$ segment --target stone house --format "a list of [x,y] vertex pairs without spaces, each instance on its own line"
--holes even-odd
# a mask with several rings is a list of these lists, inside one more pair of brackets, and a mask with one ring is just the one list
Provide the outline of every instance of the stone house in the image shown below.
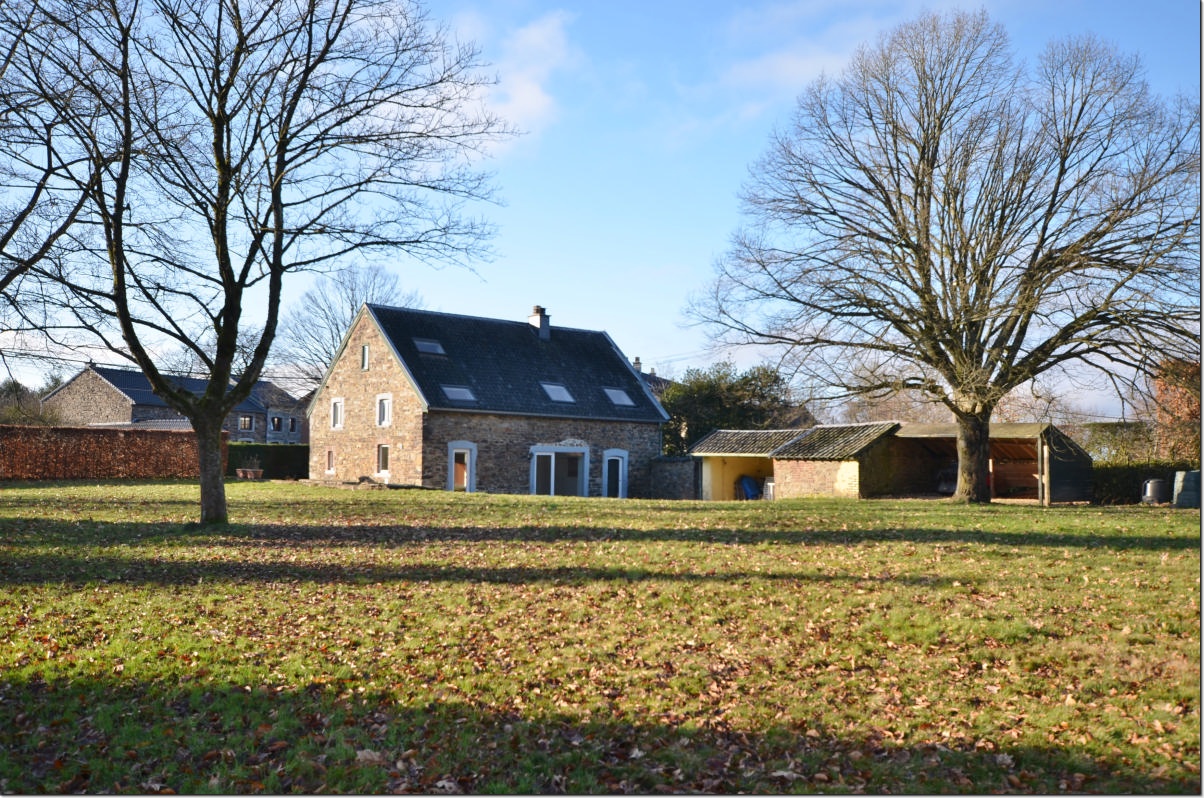
[[[766,497],[839,496],[857,498],[891,495],[951,494],[956,486],[956,424],[901,424],[895,421],[844,425],[818,425],[805,430],[717,430],[696,443],[690,453],[701,461],[702,498],[713,500],[743,498],[740,487],[746,477],[763,486]],[[992,494],[998,498],[1036,499],[1043,504],[1092,500],[1092,458],[1067,435],[1048,423],[994,423],[989,432]]]
[[[137,428],[190,429],[190,423],[154,392],[142,371],[91,364],[42,398],[43,407],[56,415],[61,424],[71,426],[124,426]],[[229,434],[229,440],[264,443],[298,443],[304,440],[306,419],[304,407],[290,395],[270,382],[261,380],[257,383],[250,396],[233,409],[223,427]],[[198,378],[176,377],[175,382],[194,393],[203,393],[208,383]]]
[[392,485],[504,493],[622,497],[650,495],[653,463],[661,451],[661,427],[668,415],[606,332],[551,326],[547,312],[537,305],[526,323],[369,304],[360,309],[310,405],[310,478],[333,483],[368,481]]

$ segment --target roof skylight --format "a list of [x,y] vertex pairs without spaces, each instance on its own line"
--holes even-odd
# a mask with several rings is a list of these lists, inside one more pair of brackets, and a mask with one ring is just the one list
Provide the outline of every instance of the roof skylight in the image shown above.
[[438,340],[421,338],[412,338],[413,342],[418,351],[425,354],[446,355],[445,351],[441,344]]
[[614,388],[604,388],[603,390],[612,403],[617,406],[634,406],[635,402],[630,397],[625,390]]
[[477,400],[471,388],[466,386],[446,385],[441,385],[441,388],[447,398],[453,401],[460,401],[473,402]]
[[575,399],[565,386],[561,384],[543,382],[541,384],[548,397],[553,401],[567,403],[575,403]]

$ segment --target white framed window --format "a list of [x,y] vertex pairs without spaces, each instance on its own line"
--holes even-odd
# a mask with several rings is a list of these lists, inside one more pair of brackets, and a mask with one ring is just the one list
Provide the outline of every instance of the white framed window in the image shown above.
[[279,432],[283,430],[283,421],[282,417],[278,416],[271,416],[271,430],[275,432]]
[[382,394],[376,396],[376,425],[379,427],[386,427],[390,425],[392,420],[392,398],[391,394]]
[[553,402],[570,403],[575,403],[574,397],[563,384],[555,383],[541,382],[541,385],[548,396]]
[[343,398],[336,398],[331,400],[330,411],[330,415],[331,429],[343,429],[345,419],[344,408],[344,402]]
[[389,463],[390,447],[386,444],[379,444],[377,447],[377,473],[383,476],[388,476],[389,468]]
[[334,466],[335,462],[334,451],[329,449],[326,452],[326,474],[333,474],[335,470]]
[[254,431],[254,416],[247,414],[243,414],[239,416],[238,423],[238,427],[240,431]]
[[361,346],[361,370],[369,370],[370,362],[370,347],[367,343]]

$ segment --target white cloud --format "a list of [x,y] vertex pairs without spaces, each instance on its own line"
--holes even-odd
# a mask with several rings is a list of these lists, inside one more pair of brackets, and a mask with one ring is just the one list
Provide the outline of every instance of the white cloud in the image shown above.
[[787,0],[736,13],[727,21],[726,30],[730,42],[738,49],[753,49],[748,54],[729,63],[719,79],[723,87],[747,97],[756,104],[769,106],[791,101],[822,74],[836,75],[843,70],[859,46],[875,44],[879,36],[926,8],[938,10],[955,4],[956,0],[844,0],[836,4],[828,0]]
[[567,30],[575,15],[563,10],[554,10],[527,24],[510,32],[501,43],[500,57],[494,64],[499,83],[489,92],[488,103],[490,108],[512,126],[530,135],[536,135],[556,121],[558,111],[557,102],[549,85],[558,72],[574,67],[580,58],[579,52],[570,42]]

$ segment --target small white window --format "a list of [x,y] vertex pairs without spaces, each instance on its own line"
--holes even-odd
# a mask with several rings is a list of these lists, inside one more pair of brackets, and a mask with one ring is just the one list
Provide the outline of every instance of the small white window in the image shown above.
[[271,416],[271,429],[275,432],[279,432],[283,430],[283,421],[282,417],[276,416]]
[[566,403],[575,403],[575,399],[564,385],[555,383],[540,383],[548,396],[552,401]]
[[377,398],[377,409],[376,420],[377,426],[382,427],[391,425],[392,409],[391,395],[379,395]]
[[634,402],[625,390],[614,388],[604,388],[603,390],[612,403],[617,406],[635,406]]
[[364,344],[361,349],[361,370],[368,370],[370,363],[370,347],[368,344]]
[[334,454],[333,450],[327,450],[326,455],[326,473],[330,474],[334,472]]
[[331,401],[331,429],[342,429],[344,422],[344,403],[342,398],[338,398]]
[[448,399],[454,401],[462,401],[471,402],[476,401],[475,395],[471,389],[465,386],[445,385],[441,385],[441,388]]
[[377,472],[383,474],[387,474],[389,470],[389,445],[382,444],[377,446]]
[[412,338],[413,342],[418,351],[425,354],[446,355],[446,352],[439,341],[434,339]]

